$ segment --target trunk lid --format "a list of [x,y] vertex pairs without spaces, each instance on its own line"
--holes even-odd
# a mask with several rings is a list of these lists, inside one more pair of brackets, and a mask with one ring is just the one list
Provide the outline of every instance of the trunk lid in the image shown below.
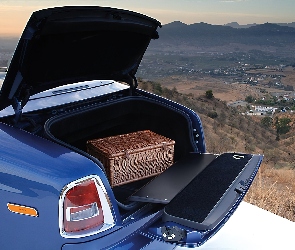
[[66,84],[92,80],[119,80],[131,84],[143,55],[151,39],[159,38],[156,29],[161,25],[158,21],[143,15],[129,11],[103,7],[80,7],[63,7],[41,10],[33,13],[26,26],[18,44],[3,84],[0,95],[0,110],[12,104],[15,109],[22,109],[31,95]]
[[[259,155],[236,153],[225,153],[220,155],[191,153],[177,162],[164,172],[142,188],[132,195],[129,199],[135,201],[158,203],[168,204],[164,207],[163,220],[166,226],[170,223],[176,223],[181,226],[212,233],[222,226],[235,210],[240,203],[247,192],[260,166],[263,156]],[[175,239],[170,240],[175,242]]]

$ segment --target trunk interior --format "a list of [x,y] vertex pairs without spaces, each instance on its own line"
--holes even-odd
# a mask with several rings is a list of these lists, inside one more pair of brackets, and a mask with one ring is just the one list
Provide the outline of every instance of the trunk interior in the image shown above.
[[[99,105],[93,106],[51,119],[46,123],[45,128],[46,133],[51,139],[61,141],[74,147],[86,152],[86,141],[93,139],[100,138],[133,132],[143,130],[150,130],[158,134],[162,135],[175,141],[174,154],[174,161],[178,161],[190,152],[196,151],[193,140],[192,135],[191,123],[189,118],[184,112],[180,111],[146,98],[133,96],[124,98]],[[113,188],[117,200],[124,202],[134,192],[139,188],[145,185],[151,178],[149,178]]]
[[105,104],[99,107],[92,107],[61,116],[50,120],[45,126],[48,134],[52,137],[71,145],[81,150],[86,151],[86,142],[91,139],[100,138],[133,132],[143,130],[150,130],[171,139],[175,141],[175,151],[174,158],[176,162],[179,159],[190,152],[195,151],[192,138],[191,125],[189,118],[185,113],[147,99],[140,97],[130,97],[120,100]]

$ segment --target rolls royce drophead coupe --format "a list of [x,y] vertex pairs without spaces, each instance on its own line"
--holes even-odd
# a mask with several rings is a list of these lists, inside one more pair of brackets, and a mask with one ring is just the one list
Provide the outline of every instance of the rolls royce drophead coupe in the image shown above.
[[[104,7],[73,7],[52,8],[33,12],[18,43],[1,88],[0,99],[0,202],[1,221],[0,234],[1,249],[60,249],[64,250],[111,249],[172,249],[176,247],[196,248],[210,239],[227,221],[243,199],[257,172],[263,155],[232,152],[212,154],[206,152],[205,136],[200,118],[194,111],[182,105],[138,88],[136,73],[142,58],[150,42],[159,37],[157,30],[161,25],[157,20],[131,11]],[[89,141],[97,141],[97,148],[105,148],[102,159],[89,151]],[[152,135],[166,138],[157,142]],[[132,137],[134,133],[141,134],[136,140]],[[141,132],[148,132],[152,136],[146,136]],[[115,143],[107,145],[113,138]],[[168,145],[166,139],[173,143]]]

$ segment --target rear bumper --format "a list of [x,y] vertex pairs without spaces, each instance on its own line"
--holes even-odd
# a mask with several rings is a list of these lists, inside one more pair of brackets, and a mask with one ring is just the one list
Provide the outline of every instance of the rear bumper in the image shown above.
[[175,245],[167,243],[157,240],[155,240],[143,233],[143,231],[156,221],[163,214],[160,212],[158,212],[133,223],[131,223],[124,227],[104,237],[94,240],[82,243],[70,244],[64,244],[61,250],[89,250],[112,249],[118,248],[121,249],[166,249],[171,250],[175,248]]
[[[70,250],[68,249],[75,250],[91,250],[112,249],[123,249],[125,250],[132,249],[153,250],[158,249],[169,250],[173,250],[176,246],[171,244],[156,240],[152,240],[144,246],[142,248],[138,248],[139,245],[129,240],[125,242],[122,244],[114,245],[110,247],[102,247],[99,240],[95,240],[92,244],[90,242],[79,244],[67,244],[61,249],[64,250]],[[140,241],[142,239],[136,239]]]

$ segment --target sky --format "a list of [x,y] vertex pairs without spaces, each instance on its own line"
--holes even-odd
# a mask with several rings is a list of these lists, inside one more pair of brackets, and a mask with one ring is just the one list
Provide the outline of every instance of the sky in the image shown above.
[[74,5],[91,5],[106,6],[127,9],[147,15],[157,19],[164,25],[173,21],[180,21],[189,24],[203,22],[214,24],[224,24],[232,22],[237,22],[240,24],[250,24],[255,23],[259,24],[268,22],[273,23],[286,23],[295,22],[295,0],[0,0],[0,36],[20,36],[32,12],[40,9],[57,6]]

